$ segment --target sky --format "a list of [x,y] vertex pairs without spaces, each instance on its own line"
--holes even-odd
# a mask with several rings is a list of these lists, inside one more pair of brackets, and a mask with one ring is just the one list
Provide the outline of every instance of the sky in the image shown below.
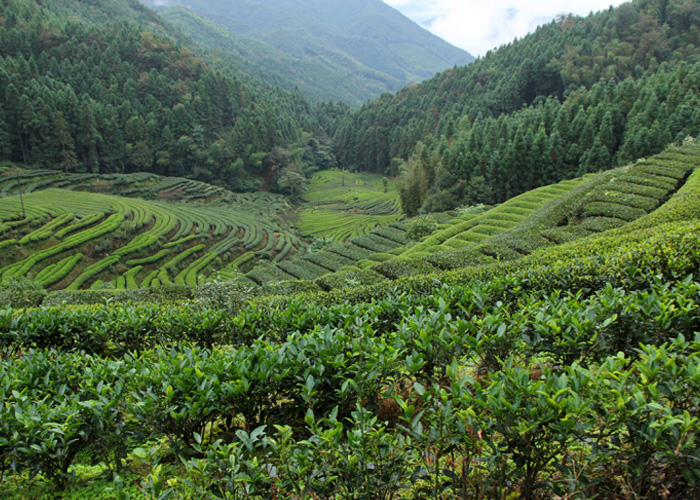
[[457,0],[384,0],[385,2],[447,41],[466,50],[475,56],[483,55],[489,50],[519,38],[534,30],[538,25],[550,22],[558,15],[572,13],[582,15],[622,4],[621,0]]

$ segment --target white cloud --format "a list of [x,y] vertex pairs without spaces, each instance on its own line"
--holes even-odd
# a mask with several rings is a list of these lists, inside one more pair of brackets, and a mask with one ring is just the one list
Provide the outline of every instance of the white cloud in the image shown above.
[[440,37],[476,55],[483,55],[489,50],[511,41],[533,31],[539,25],[549,22],[559,14],[571,12],[575,14],[586,15],[590,12],[605,9],[611,5],[620,5],[624,0],[509,0],[505,2],[482,0],[478,2],[471,0],[383,0],[388,4],[399,10]]

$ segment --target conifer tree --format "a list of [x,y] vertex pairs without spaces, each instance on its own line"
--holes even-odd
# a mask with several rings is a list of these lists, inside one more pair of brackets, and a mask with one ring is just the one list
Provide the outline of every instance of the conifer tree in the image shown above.
[[54,142],[56,147],[60,152],[60,160],[59,167],[66,173],[71,173],[76,171],[78,167],[78,162],[73,139],[69,133],[67,125],[61,112],[57,112],[54,118]]

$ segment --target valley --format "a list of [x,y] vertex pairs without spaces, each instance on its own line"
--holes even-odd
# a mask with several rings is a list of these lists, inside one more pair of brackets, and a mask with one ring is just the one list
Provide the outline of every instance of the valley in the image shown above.
[[0,0],[0,499],[273,499],[286,500],[541,499],[683,500],[700,497],[700,7],[692,0],[637,0],[585,16],[564,15],[478,59],[441,41],[382,2],[321,0],[273,1]]

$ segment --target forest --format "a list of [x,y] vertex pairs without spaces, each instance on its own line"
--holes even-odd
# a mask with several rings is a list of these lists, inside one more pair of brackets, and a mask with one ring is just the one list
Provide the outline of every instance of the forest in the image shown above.
[[638,1],[585,17],[563,16],[522,39],[502,47],[467,66],[450,69],[425,82],[382,97],[353,111],[341,103],[310,104],[298,91],[282,91],[245,72],[238,74],[207,52],[185,45],[187,39],[143,7],[116,2],[132,15],[114,25],[77,2],[63,1],[61,7],[76,13],[71,19],[49,7],[24,0],[4,0],[0,78],[0,156],[12,161],[71,172],[107,173],[145,171],[163,175],[184,176],[238,190],[277,189],[276,181],[285,169],[309,177],[316,170],[338,166],[346,170],[374,172],[401,178],[402,208],[407,215],[453,209],[464,204],[500,202],[539,186],[626,163],[661,151],[666,145],[700,132],[700,69],[697,50],[700,7],[690,0]]
[[[164,27],[154,31],[141,18],[95,21],[88,6],[76,1],[55,9],[28,0],[3,0],[0,24],[0,156],[5,160],[72,173],[127,173],[141,171],[213,182],[240,191],[271,187],[263,181],[291,163],[281,150],[304,148],[305,161],[291,167],[302,172],[307,163],[329,167],[335,163],[325,135],[308,102],[301,95],[284,92],[252,78],[242,79],[214,62],[210,63],[169,35]],[[301,143],[301,139],[316,132],[321,141]],[[68,17],[64,9],[76,12]],[[79,19],[81,15],[94,23]]]
[[341,165],[348,168],[403,176],[403,204],[406,214],[454,209],[461,204],[501,202],[535,187],[624,164],[661,151],[669,143],[700,132],[700,68],[698,56],[700,5],[690,0],[636,1],[586,17],[564,16],[517,41],[490,52],[472,64],[446,71],[426,82],[383,97],[348,115],[341,123],[335,136],[335,151]]

